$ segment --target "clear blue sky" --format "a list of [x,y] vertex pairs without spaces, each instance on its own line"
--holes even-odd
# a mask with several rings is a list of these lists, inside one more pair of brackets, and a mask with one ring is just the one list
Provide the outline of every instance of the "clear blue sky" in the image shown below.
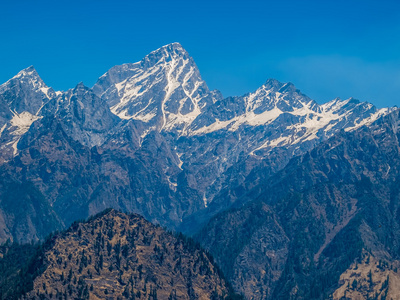
[[23,69],[33,64],[45,82],[57,90],[65,90],[74,86],[81,81],[90,86],[113,65],[138,61],[151,51],[171,42],[180,42],[197,63],[203,78],[211,89],[220,89],[224,96],[239,95],[255,90],[269,78],[292,82],[307,95],[321,103],[337,97],[345,98],[352,97],[371,102],[379,107],[396,105],[400,106],[400,1],[358,1],[354,0],[318,1],[250,1],[102,1],[58,1],[22,0],[0,2],[0,83],[4,82]]

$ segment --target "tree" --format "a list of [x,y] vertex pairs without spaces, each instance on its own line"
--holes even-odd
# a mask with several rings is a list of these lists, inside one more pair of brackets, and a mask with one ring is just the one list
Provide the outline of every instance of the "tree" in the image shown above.
[[357,287],[357,281],[355,278],[352,283],[352,288],[354,291]]

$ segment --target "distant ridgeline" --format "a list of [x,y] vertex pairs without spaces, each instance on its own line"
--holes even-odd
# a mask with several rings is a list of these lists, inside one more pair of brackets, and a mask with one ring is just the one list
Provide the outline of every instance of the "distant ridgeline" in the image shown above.
[[[353,99],[336,99],[321,105],[302,93],[292,84],[269,79],[256,91],[241,96],[224,98],[220,92],[209,90],[194,61],[178,42],[156,49],[138,62],[113,67],[102,76],[92,88],[80,84],[67,91],[55,91],[44,83],[33,67],[26,68],[0,86],[0,241],[3,245],[1,291],[4,299],[27,293],[26,297],[82,298],[91,295],[103,299],[115,295],[124,298],[141,297],[189,299],[195,297],[227,297],[231,290],[214,265],[200,249],[186,249],[195,256],[180,274],[178,256],[164,260],[177,247],[174,242],[148,243],[146,234],[134,236],[126,220],[143,219],[109,211],[118,221],[90,227],[108,214],[77,225],[45,242],[39,247],[30,245],[18,246],[10,242],[28,243],[43,241],[50,232],[67,229],[75,220],[85,219],[108,208],[138,213],[151,222],[195,237],[214,257],[235,290],[250,299],[343,299],[348,298],[399,299],[397,266],[400,252],[399,170],[399,110],[392,108],[378,109],[371,104]],[[84,228],[88,227],[93,240],[84,242]],[[145,266],[141,258],[153,263],[144,276]],[[124,251],[123,246],[132,242],[135,246]],[[160,228],[148,226],[154,232],[161,232]],[[179,242],[183,239],[164,233]],[[22,258],[13,265],[16,256]]]

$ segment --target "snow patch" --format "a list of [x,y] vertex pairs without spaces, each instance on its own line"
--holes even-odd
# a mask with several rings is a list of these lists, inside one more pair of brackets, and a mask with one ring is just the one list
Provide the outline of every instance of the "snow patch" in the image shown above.
[[246,124],[252,126],[264,125],[271,122],[280,116],[283,112],[279,109],[276,106],[273,110],[265,111],[261,114],[257,114],[252,111],[246,112],[245,114],[238,116],[226,121],[221,121],[217,118],[214,123],[206,127],[201,128],[191,132],[190,135],[199,135],[217,131],[222,129],[226,129],[230,131],[236,131],[241,125]]
[[170,176],[166,176],[167,178],[168,183],[170,187],[173,191],[176,191],[177,185],[177,183],[171,181]]
[[2,134],[7,125],[7,124],[8,123],[4,124],[0,130],[0,138]]
[[32,123],[37,120],[42,118],[41,116],[37,116],[25,111],[20,114],[12,110],[13,116],[14,117],[10,120],[11,128],[17,128],[10,132],[14,137],[11,142],[10,141],[7,145],[11,145],[14,150],[14,152],[13,150],[14,156],[18,153],[17,145],[22,135],[26,133],[29,129]]
[[183,160],[182,162],[181,158],[183,154],[184,153],[176,153],[177,156],[179,161],[178,162],[178,166],[182,171]]
[[345,128],[344,130],[348,132],[348,131],[352,131],[362,126],[371,124],[381,117],[393,111],[395,109],[393,108],[382,108],[375,113],[370,116],[370,117],[363,119],[354,126],[352,127]]
[[41,116],[37,116],[25,111],[20,114],[14,111],[12,111],[13,115],[13,117],[10,122],[12,126],[16,127],[18,128],[11,133],[14,135],[22,135],[27,132],[33,122],[37,120],[42,118]]
[[48,99],[52,98],[49,96],[49,92],[50,88],[48,87],[40,87],[40,90],[45,94]]
[[206,197],[206,193],[204,191],[203,196],[203,202],[206,209],[208,205],[208,201]]

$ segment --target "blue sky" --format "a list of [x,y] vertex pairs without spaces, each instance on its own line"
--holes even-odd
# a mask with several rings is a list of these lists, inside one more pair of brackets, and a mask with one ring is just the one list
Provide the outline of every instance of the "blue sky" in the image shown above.
[[400,105],[400,1],[359,1],[355,0],[317,1],[172,1],[73,1],[24,1],[1,1],[0,6],[0,82],[5,82],[23,68],[34,65],[45,82],[57,90],[65,90],[73,87],[82,80],[89,87],[112,66],[128,62],[136,62],[153,50],[172,42],[180,42],[197,63],[203,78],[211,89],[220,89],[224,96],[240,95],[255,90],[269,78],[275,78],[284,82],[292,82],[303,92],[320,103],[339,97],[344,98],[352,97],[373,103],[379,107]]

